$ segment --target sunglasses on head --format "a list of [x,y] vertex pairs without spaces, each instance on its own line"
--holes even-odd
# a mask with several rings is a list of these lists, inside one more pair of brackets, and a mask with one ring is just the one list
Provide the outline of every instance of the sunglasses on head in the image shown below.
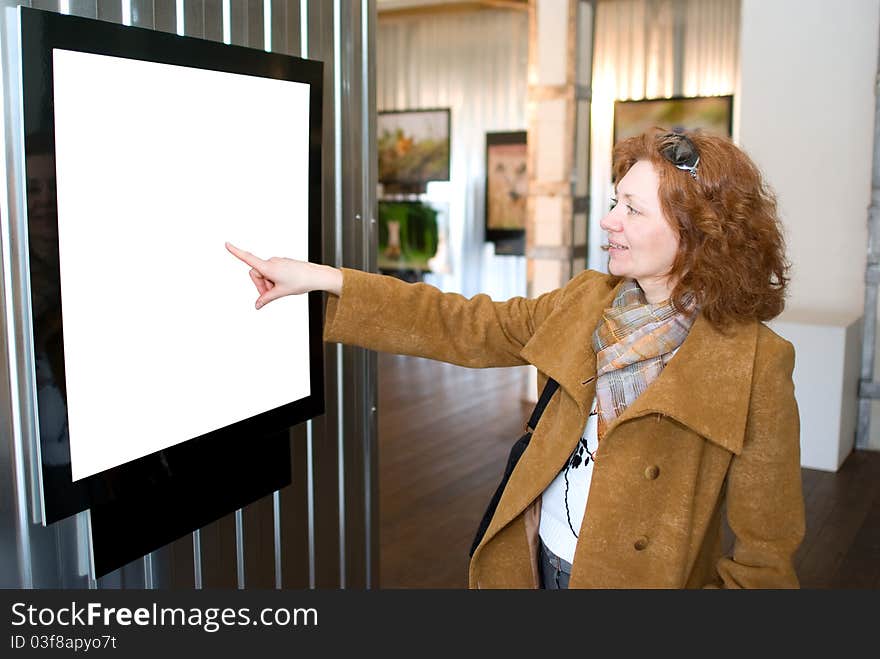
[[661,155],[679,169],[689,172],[693,179],[697,181],[697,174],[696,170],[700,159],[696,146],[684,133],[674,131],[661,136],[663,144],[660,149]]

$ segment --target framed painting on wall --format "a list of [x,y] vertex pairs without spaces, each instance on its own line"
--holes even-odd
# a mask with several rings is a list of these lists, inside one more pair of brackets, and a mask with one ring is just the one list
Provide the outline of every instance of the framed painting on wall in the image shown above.
[[485,227],[486,241],[495,242],[496,254],[524,254],[524,242],[526,219],[526,207],[528,190],[527,153],[527,131],[491,132],[486,134],[486,202]]
[[377,264],[380,271],[407,271],[432,272],[432,260],[437,254],[441,236],[438,220],[438,211],[429,204],[418,201],[394,201],[380,200],[378,204],[379,226],[378,255]]
[[724,96],[682,97],[620,101],[614,101],[614,143],[639,134],[653,127],[657,126],[671,130],[680,129],[689,130],[700,129],[717,134],[732,137],[732,113],[733,95]]
[[450,140],[451,110],[447,109],[388,111],[379,112],[377,119],[378,180],[384,187],[386,192],[423,192],[428,181],[448,181],[450,177]]

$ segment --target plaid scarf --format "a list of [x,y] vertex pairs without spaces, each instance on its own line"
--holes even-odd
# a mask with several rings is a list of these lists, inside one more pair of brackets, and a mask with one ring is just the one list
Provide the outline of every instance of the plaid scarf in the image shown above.
[[659,375],[672,356],[672,352],[685,340],[698,313],[693,295],[686,296],[685,313],[676,312],[669,300],[655,304],[648,303],[636,280],[626,280],[622,285],[610,308],[606,309],[593,335],[592,343],[597,359],[598,439],[602,440],[608,427]]

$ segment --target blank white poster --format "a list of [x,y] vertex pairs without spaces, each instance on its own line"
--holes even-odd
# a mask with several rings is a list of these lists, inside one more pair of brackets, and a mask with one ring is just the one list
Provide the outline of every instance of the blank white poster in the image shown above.
[[[245,266],[224,249],[225,240],[264,258],[276,255],[308,261],[308,164],[309,88],[307,84],[55,49],[53,58],[60,269],[71,464],[75,481],[308,396],[310,392],[308,296],[284,297],[257,311],[253,306],[258,295]],[[242,444],[241,451],[260,450],[258,445]]]

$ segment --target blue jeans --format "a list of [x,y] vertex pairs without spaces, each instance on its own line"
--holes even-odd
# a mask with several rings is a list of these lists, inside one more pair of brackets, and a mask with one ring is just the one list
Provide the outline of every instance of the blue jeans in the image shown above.
[[541,574],[542,580],[541,587],[544,589],[568,589],[572,569],[571,564],[550,551],[542,541],[540,541],[540,554]]

